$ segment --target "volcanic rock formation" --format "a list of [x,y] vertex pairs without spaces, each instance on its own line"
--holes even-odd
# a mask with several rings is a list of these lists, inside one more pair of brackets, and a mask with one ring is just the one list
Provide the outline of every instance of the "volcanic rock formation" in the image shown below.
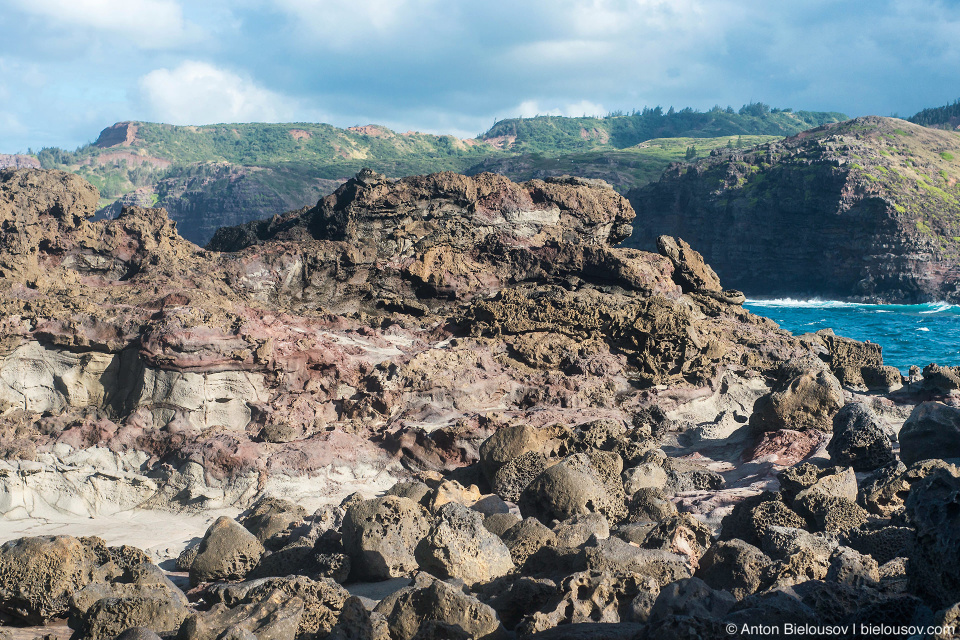
[[[155,508],[199,512],[250,507],[239,518],[221,517],[175,560],[179,571],[167,576],[139,549],[74,535],[22,537],[0,546],[0,624],[51,624],[66,617],[78,637],[279,638],[440,638],[571,637],[728,637],[724,625],[767,620],[834,623],[954,620],[955,579],[929,580],[940,558],[954,558],[957,469],[910,440],[924,414],[949,415],[955,371],[939,368],[896,393],[878,350],[827,333],[795,337],[741,308],[742,294],[723,290],[714,272],[686,241],[663,237],[659,255],[613,246],[630,233],[630,204],[603,183],[566,178],[517,184],[488,173],[471,178],[449,173],[395,180],[365,170],[315,207],[219,232],[207,250],[184,241],[161,209],[127,208],[117,220],[91,222],[97,191],[68,173],[19,170],[0,173],[0,512],[6,518],[62,520]],[[904,446],[911,444],[909,467],[897,460],[896,434],[906,419]],[[355,581],[385,580],[389,588],[378,593]]]
[[[516,184],[500,176],[443,174],[392,181],[365,171],[312,209],[237,228],[222,229],[206,252],[183,240],[161,209],[128,208],[117,220],[91,222],[97,191],[74,175],[23,169],[4,173],[0,185],[0,307],[4,329],[0,384],[9,493],[3,510],[97,512],[107,492],[89,490],[98,466],[110,467],[125,485],[123,506],[174,501],[200,507],[247,502],[263,490],[264,477],[308,474],[345,465],[353,473],[374,473],[395,459],[417,467],[446,468],[476,461],[478,442],[501,422],[532,414],[537,422],[613,417],[629,423],[637,388],[666,383],[705,385],[727,369],[763,371],[806,349],[799,342],[737,306],[677,283],[674,263],[662,256],[611,247],[630,233],[631,206],[608,186],[569,178]],[[58,479],[47,473],[54,459],[67,464],[79,478],[72,503],[49,504],[47,496]],[[156,475],[138,486],[133,480],[145,463]],[[26,474],[24,464],[43,460],[39,472]]]

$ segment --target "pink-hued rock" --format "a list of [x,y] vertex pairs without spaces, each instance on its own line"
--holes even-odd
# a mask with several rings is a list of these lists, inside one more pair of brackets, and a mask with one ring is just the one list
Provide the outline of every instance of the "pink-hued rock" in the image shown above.
[[207,251],[182,239],[162,209],[127,208],[116,220],[92,221],[97,191],[77,177],[58,172],[19,170],[0,174],[0,217],[8,226],[0,236],[0,371],[0,407],[13,410],[0,420],[0,455],[29,459],[59,443],[79,449],[95,445],[117,452],[144,451],[157,469],[198,463],[210,481],[225,482],[240,474],[300,475],[339,465],[382,468],[397,460],[409,468],[448,470],[478,460],[480,443],[503,424],[578,424],[602,418],[629,424],[634,411],[657,397],[693,398],[727,372],[772,371],[781,361],[807,352],[809,347],[707,288],[682,295],[676,268],[707,269],[692,248],[672,258],[613,246],[628,234],[633,212],[626,200],[604,184],[570,178],[516,184],[493,173],[470,177],[449,173],[393,180],[365,171],[310,209],[220,231]]

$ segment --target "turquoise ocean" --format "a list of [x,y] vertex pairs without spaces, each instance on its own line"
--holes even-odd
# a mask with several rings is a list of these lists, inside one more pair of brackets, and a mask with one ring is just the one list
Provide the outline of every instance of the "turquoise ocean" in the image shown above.
[[772,319],[785,329],[797,335],[831,327],[836,334],[864,341],[868,340],[882,345],[885,364],[896,366],[905,374],[910,365],[923,367],[931,363],[954,366],[960,365],[960,306],[941,303],[913,305],[875,305],[823,300],[764,299],[748,299],[744,306],[752,312]]

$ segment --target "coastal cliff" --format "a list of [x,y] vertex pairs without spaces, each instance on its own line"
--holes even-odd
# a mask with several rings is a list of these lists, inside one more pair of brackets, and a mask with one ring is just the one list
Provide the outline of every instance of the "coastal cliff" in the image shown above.
[[838,298],[895,303],[960,300],[960,136],[953,132],[929,129],[893,118],[868,117],[830,124],[743,153],[720,151],[692,164],[671,166],[658,182],[627,193],[637,213],[633,235],[624,246],[651,249],[660,234],[684,237],[712,265],[726,285],[746,291],[747,295]]
[[[954,624],[960,614],[960,581],[942,568],[958,562],[957,445],[959,370],[934,365],[905,381],[896,369],[884,366],[881,347],[824,332],[796,337],[742,308],[743,293],[727,289],[698,252],[682,239],[660,236],[655,253],[616,246],[630,234],[635,211],[607,183],[568,176],[520,183],[489,173],[471,177],[449,172],[392,180],[366,169],[312,207],[218,231],[206,250],[183,239],[163,208],[127,207],[113,220],[94,220],[98,191],[79,177],[59,171],[11,170],[0,172],[0,529],[19,531],[0,547],[0,634],[17,637],[330,639],[497,638],[717,638],[760,620],[784,623]],[[131,529],[162,511],[176,529],[172,543],[142,545]]]

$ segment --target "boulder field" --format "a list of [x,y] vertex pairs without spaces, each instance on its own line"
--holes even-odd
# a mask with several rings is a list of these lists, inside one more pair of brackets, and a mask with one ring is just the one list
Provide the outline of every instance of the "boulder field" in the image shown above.
[[[880,348],[823,332],[796,337],[742,308],[743,294],[726,289],[697,251],[680,238],[660,236],[656,254],[616,246],[631,234],[634,209],[606,183],[567,177],[517,184],[497,175],[438,174],[392,180],[365,170],[313,207],[218,232],[205,250],[182,239],[162,209],[128,208],[115,220],[93,220],[98,192],[78,177],[60,172],[22,169],[0,172],[0,512],[4,522],[64,523],[54,535],[16,537],[0,545],[0,637],[71,634],[79,638],[266,638],[319,639],[751,637],[750,625],[954,625],[960,617],[960,584],[955,576],[960,525],[960,471],[955,465],[960,371],[933,365],[906,378],[883,364]],[[185,518],[228,512],[173,555],[70,532],[80,517],[104,525],[161,511]]]

